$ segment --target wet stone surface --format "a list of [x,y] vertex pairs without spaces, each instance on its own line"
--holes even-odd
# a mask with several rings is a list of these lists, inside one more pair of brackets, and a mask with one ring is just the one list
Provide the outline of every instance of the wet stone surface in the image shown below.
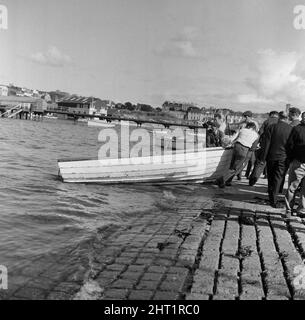
[[265,180],[260,180],[256,187],[248,187],[244,181],[222,190],[212,185],[195,186],[192,191],[176,198],[169,210],[163,212],[161,217],[159,212],[132,219],[129,224],[110,232],[101,240],[97,238],[92,245],[95,249],[86,268],[82,264],[71,270],[68,260],[61,259],[45,270],[41,270],[38,263],[18,270],[10,276],[10,289],[0,291],[0,299],[64,300],[69,299],[160,300],[270,300],[305,299],[305,289],[301,289],[302,280],[296,285],[296,278],[299,274],[295,272],[295,266],[301,268],[305,254],[305,221],[295,216],[291,222],[286,222],[283,209],[273,209],[257,199],[267,200]]

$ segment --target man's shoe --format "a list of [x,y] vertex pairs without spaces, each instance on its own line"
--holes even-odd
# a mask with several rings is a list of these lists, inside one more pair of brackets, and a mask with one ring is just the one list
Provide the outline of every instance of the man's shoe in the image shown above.
[[216,182],[219,188],[225,188],[225,185],[223,177],[219,178],[216,180]]
[[284,218],[284,219],[288,221],[292,219],[292,215],[290,210],[286,210],[286,214]]
[[304,209],[302,210],[297,210],[297,216],[301,218],[305,218],[305,210]]
[[284,205],[278,202],[274,203],[270,202],[272,203],[270,203],[271,207],[276,208],[284,208]]
[[249,181],[249,186],[254,186],[256,184],[257,180],[257,178],[250,176]]

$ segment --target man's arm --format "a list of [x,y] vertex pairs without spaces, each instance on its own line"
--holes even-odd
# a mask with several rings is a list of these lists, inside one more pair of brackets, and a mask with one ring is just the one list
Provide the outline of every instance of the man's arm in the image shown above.
[[234,135],[230,137],[231,143],[234,143],[237,138],[238,138],[240,131],[239,129]]
[[258,134],[260,135],[258,136],[262,136],[263,135],[267,124],[267,120],[265,120],[262,125],[260,129],[259,130]]
[[259,141],[259,136],[257,136],[257,138],[253,143],[250,149],[250,151],[253,151],[254,152],[257,148]]
[[293,159],[293,152],[295,144],[297,131],[296,132],[296,127],[293,127],[292,131],[291,132],[286,145],[286,149],[287,157],[290,163]]
[[264,132],[264,137],[261,142],[261,150],[262,150],[261,154],[259,158],[260,161],[266,161],[269,152],[271,141],[272,135],[274,127],[275,126],[271,125],[267,127],[267,128]]

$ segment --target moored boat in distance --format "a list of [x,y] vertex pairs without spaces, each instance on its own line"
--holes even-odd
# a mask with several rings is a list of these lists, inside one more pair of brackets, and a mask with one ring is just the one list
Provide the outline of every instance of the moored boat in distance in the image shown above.
[[88,126],[93,127],[101,127],[110,128],[115,127],[115,124],[111,122],[110,123],[103,120],[88,120]]
[[78,120],[77,118],[77,122],[86,123],[88,123],[88,119],[84,118],[79,118]]
[[93,160],[58,160],[59,174],[63,182],[70,183],[90,183],[111,184],[138,183],[161,184],[194,183],[200,183],[217,179],[224,174],[229,167],[232,153],[232,149],[214,148],[206,148],[196,152],[191,152],[132,158]]
[[131,121],[122,120],[118,122],[117,125],[126,126],[133,127],[137,127],[137,124],[131,120]]
[[46,119],[50,119],[54,120],[58,119],[58,117],[51,114],[48,114],[43,117]]

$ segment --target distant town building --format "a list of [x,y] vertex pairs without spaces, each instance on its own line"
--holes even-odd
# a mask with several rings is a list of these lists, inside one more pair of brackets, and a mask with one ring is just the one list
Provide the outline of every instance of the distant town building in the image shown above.
[[191,103],[175,102],[165,101],[162,106],[162,110],[166,112],[171,111],[179,111],[186,112],[190,109],[188,108],[197,108],[197,106],[195,104]]
[[108,114],[108,108],[104,107],[100,106],[102,107],[96,107],[96,114],[98,115],[102,115],[107,116]]
[[167,114],[180,120],[185,120],[187,116],[187,113],[183,111],[170,111],[166,112]]
[[8,96],[9,92],[9,91],[8,87],[4,85],[0,85],[0,96]]
[[187,120],[192,121],[197,121],[202,122],[206,119],[206,115],[205,112],[199,109],[196,109],[190,108],[187,113]]
[[57,103],[53,102],[48,102],[47,105],[47,112],[48,110],[51,114],[52,112],[53,111],[60,111],[58,106]]
[[16,106],[19,105],[22,107],[23,111],[30,112],[42,112],[46,110],[47,110],[47,103],[45,100],[38,98],[29,97],[11,96],[0,96],[0,102],[1,110],[3,110],[11,108]]
[[98,99],[96,100],[100,100],[102,104],[102,107],[107,108],[112,108],[116,106],[114,105],[116,105],[114,101],[110,100],[102,100]]
[[43,92],[39,93],[39,96],[48,103],[51,103],[52,101],[51,97],[49,93],[41,93]]
[[102,115],[107,116],[108,114],[108,110],[115,107],[115,102],[114,102],[110,100],[102,100],[98,98],[93,98],[93,104],[96,110],[96,114],[98,115]]
[[8,89],[9,91],[8,95],[11,96],[22,96],[22,93],[21,95],[22,91],[21,88],[17,87],[13,85],[9,85]]
[[[33,97],[34,93],[33,94],[33,90],[26,88],[22,88],[21,91],[22,92],[17,94],[20,96],[29,97]],[[38,96],[38,92],[37,90],[37,94]]]
[[32,96],[35,97],[41,97],[41,96],[38,90],[37,91],[36,89],[32,91]]
[[60,99],[62,100],[57,101],[58,106],[60,110],[66,112],[84,116],[85,115],[93,115],[97,113],[97,111],[94,105],[94,99],[91,97],[87,97],[71,96],[71,97]]
[[228,124],[229,122],[230,124],[234,123],[238,123],[242,122],[243,118],[243,117],[238,115],[233,114],[227,115],[226,119]]
[[31,111],[34,112],[42,112],[46,111],[48,107],[48,103],[43,99],[38,99],[35,104],[32,104],[32,106]]

